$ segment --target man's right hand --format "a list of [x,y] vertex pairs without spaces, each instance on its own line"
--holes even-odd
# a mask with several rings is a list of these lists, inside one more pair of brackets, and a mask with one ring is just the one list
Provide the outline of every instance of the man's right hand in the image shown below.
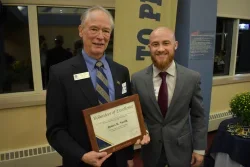
[[92,152],[89,152],[83,155],[82,157],[82,161],[86,163],[95,167],[100,167],[104,161],[112,155],[112,153],[108,154],[105,152],[101,152],[99,153],[94,151],[90,151]]
[[145,134],[147,135],[144,135],[142,140],[138,139],[135,144],[137,145],[141,144],[139,145],[145,145],[149,143],[150,142],[150,138],[149,134]]

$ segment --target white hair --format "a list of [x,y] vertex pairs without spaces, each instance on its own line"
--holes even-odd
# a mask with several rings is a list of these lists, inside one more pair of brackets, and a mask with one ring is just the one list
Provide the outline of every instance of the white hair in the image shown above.
[[110,19],[111,28],[113,29],[114,27],[114,22],[113,17],[109,11],[100,6],[94,6],[90,8],[89,8],[84,12],[82,13],[81,18],[81,25],[85,26],[84,25],[86,21],[89,16],[90,13],[94,11],[101,11],[107,14]]

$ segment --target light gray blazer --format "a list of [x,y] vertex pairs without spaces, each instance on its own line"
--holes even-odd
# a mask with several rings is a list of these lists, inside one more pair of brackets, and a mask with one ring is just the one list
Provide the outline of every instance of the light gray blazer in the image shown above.
[[150,135],[151,140],[149,144],[142,147],[142,158],[144,163],[144,167],[155,167],[160,157],[162,147],[164,146],[169,166],[174,167],[189,167],[193,150],[206,150],[207,128],[205,119],[205,115],[202,103],[203,99],[201,95],[200,81],[200,77],[199,73],[184,67],[176,63],[177,76],[175,90],[165,118],[163,118],[154,93],[153,80],[153,69],[152,65],[132,75],[132,79],[131,81],[133,94],[138,94],[139,96],[143,114],[145,123]]

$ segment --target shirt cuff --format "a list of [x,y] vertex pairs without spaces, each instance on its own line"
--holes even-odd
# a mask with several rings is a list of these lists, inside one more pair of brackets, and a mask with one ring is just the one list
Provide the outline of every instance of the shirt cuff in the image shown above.
[[193,150],[193,152],[201,155],[205,155],[205,150]]

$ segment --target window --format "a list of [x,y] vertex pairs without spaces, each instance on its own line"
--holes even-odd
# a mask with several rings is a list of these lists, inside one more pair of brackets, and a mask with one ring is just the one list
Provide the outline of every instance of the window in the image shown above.
[[[41,105],[45,104],[46,93],[47,79],[48,75],[46,69],[47,50],[55,47],[55,39],[58,40],[64,39],[63,47],[74,56],[78,47],[81,51],[83,45],[78,35],[78,26],[80,23],[80,16],[83,11],[87,9],[82,6],[92,6],[96,4],[96,1],[87,1],[83,3],[77,0],[61,2],[62,1],[56,1],[45,0],[40,3],[43,6],[38,6],[35,1],[12,1],[4,0],[0,12],[0,109],[36,105]],[[109,45],[105,52],[107,57],[113,58],[113,34],[111,34]],[[106,1],[101,3],[102,5],[110,8],[114,8],[114,3]],[[115,14],[115,9],[108,9],[114,17]],[[65,6],[77,6],[75,7],[67,7]]]
[[0,38],[0,44],[3,49],[0,49],[1,63],[1,76],[0,93],[8,93],[19,92],[32,91],[34,90],[33,81],[31,60],[30,43],[29,33],[28,10],[28,6],[4,6],[5,14],[3,17],[3,21],[0,25],[0,34],[4,34]]
[[82,48],[82,42],[78,34],[78,27],[80,23],[80,18],[81,14],[86,9],[72,8],[48,7],[37,7],[38,28],[39,38],[40,57],[42,76],[43,85],[43,89],[45,89],[47,85],[49,77],[49,68],[53,65],[59,63],[68,59],[76,55],[78,50]]
[[219,18],[221,17],[217,18],[216,37],[215,47],[214,66],[214,70],[213,72],[214,76],[229,75],[230,62],[231,54],[232,41],[233,29],[233,19],[223,18]]
[[215,49],[214,64],[214,72],[213,85],[219,85],[235,83],[246,82],[250,82],[250,67],[249,65],[250,59],[248,55],[248,46],[250,42],[250,20],[244,20],[231,18],[217,17],[216,41]]
[[[82,49],[83,43],[78,33],[78,27],[81,23],[80,20],[81,14],[87,9],[83,8],[79,8],[57,7],[37,7],[38,28],[39,38],[40,57],[42,77],[43,89],[46,89],[49,77],[49,68],[53,65],[68,59],[72,57],[77,55]],[[109,45],[106,51],[106,55],[111,58],[113,54],[113,34],[112,36]],[[114,15],[114,9],[109,11]]]
[[234,73],[239,74],[250,73],[250,52],[249,48],[250,44],[250,20],[240,20],[239,25],[238,45],[237,51],[236,68],[236,72]]

